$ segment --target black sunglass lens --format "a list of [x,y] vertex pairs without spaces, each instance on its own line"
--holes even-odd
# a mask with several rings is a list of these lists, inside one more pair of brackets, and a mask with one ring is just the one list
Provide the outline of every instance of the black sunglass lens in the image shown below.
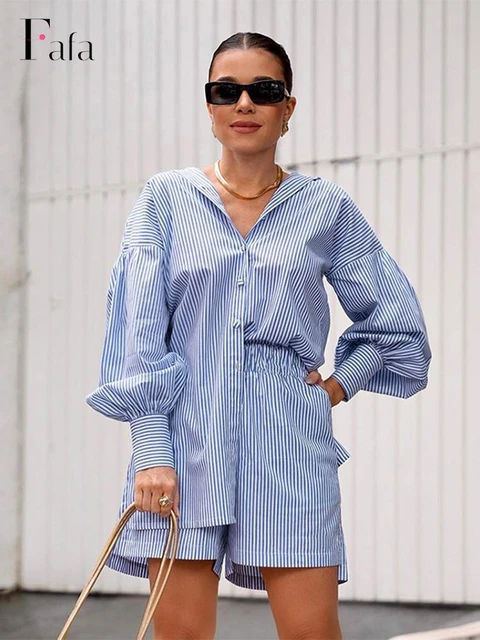
[[238,97],[238,92],[234,84],[225,83],[223,84],[213,85],[211,89],[211,98],[213,103],[220,104],[233,103],[237,101]]
[[274,81],[268,81],[264,82],[259,82],[252,85],[251,92],[252,100],[258,104],[265,104],[278,102],[283,99],[283,90],[281,85]]

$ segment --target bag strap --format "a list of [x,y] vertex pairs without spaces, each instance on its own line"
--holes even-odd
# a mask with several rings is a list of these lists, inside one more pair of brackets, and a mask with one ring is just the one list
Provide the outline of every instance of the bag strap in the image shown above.
[[[168,538],[165,547],[161,564],[147,603],[136,640],[143,640],[165,587],[175,559],[178,543],[178,527],[177,518],[172,509],[170,513],[170,525]],[[135,503],[131,503],[124,511],[109,537],[92,572],[71,613],[59,635],[57,640],[66,640],[68,632],[77,614],[97,580],[112,550],[127,522],[136,510]],[[173,540],[173,547],[168,568],[161,584],[162,573],[167,557],[170,552],[169,548]]]

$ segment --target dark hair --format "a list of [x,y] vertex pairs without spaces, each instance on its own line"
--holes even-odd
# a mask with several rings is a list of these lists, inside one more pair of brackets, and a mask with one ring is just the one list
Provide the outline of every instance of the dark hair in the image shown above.
[[222,53],[229,50],[240,49],[244,50],[256,48],[263,49],[277,57],[282,66],[287,91],[291,94],[293,81],[293,75],[290,60],[283,46],[267,36],[256,32],[237,32],[221,43],[213,54],[208,73],[208,80],[210,81],[214,63],[216,57]]

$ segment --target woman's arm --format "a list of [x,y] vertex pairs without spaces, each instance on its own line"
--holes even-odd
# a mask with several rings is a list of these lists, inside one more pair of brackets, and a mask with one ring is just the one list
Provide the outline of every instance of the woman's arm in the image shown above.
[[383,247],[365,218],[350,196],[345,194],[340,208],[333,238],[331,267],[325,275],[335,291],[343,309],[353,323],[341,334],[335,349],[335,368],[331,376],[345,392],[344,401],[348,401],[360,390],[364,390],[407,398],[427,387],[429,366],[432,357],[422,310],[414,289],[405,274],[389,253]]
[[106,315],[106,326],[98,387],[86,397],[86,402],[95,410],[112,419],[130,422],[135,471],[158,466],[175,466],[169,428],[168,416],[183,388],[186,375],[186,364],[178,354],[168,351],[165,339],[170,317],[165,303],[164,276],[164,248],[152,186],[148,180],[126,222],[120,253],[112,269],[107,296]]

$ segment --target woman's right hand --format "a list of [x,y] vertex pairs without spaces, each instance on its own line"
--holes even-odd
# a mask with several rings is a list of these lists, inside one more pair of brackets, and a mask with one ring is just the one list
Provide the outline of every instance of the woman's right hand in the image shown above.
[[[177,517],[179,516],[178,508],[179,502],[178,479],[175,469],[169,466],[159,466],[150,468],[136,472],[134,485],[135,505],[138,511],[148,511],[159,514],[163,517],[169,517],[172,509]],[[169,504],[163,507],[160,506],[159,499],[164,495],[173,500],[173,505]]]

